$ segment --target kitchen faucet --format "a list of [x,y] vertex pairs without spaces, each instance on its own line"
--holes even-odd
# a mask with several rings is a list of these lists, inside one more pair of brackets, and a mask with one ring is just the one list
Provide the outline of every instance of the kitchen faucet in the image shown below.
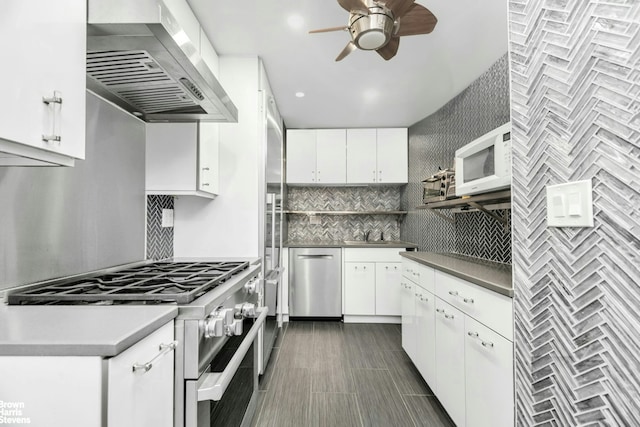
[[365,231],[364,234],[364,241],[366,242],[370,241],[369,240],[370,231]]

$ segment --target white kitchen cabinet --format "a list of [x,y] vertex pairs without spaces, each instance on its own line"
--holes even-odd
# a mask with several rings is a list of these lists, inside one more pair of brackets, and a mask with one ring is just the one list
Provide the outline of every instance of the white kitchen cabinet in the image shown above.
[[212,123],[147,123],[146,128],[146,194],[191,195],[214,199],[218,192],[218,124]]
[[379,129],[347,129],[347,148],[346,153],[347,174],[346,179],[348,184],[402,184],[408,182],[408,141],[406,128],[381,128]]
[[415,320],[415,289],[417,286],[412,282],[403,277],[400,284],[401,298],[401,310],[402,314],[401,321],[401,337],[402,347],[412,361],[417,359],[417,347],[416,338],[417,336]]
[[108,409],[107,416],[109,425],[123,427],[168,427],[173,426],[174,381],[174,353],[172,344],[174,335],[173,320],[120,354],[108,360]]
[[461,311],[438,299],[435,304],[436,309],[435,322],[435,329],[436,381],[437,397],[457,427],[464,427],[466,418],[465,411],[465,320],[464,315]]
[[404,248],[345,248],[343,254],[344,288],[344,322],[399,322],[402,313],[401,306],[401,289],[399,285],[401,278],[401,259],[399,253]]
[[3,65],[0,69],[0,91],[2,95],[0,106],[0,166],[13,165],[44,166],[53,165],[74,166],[74,159],[84,159],[85,155],[86,49],[86,1],[76,0],[65,0],[54,2],[42,0],[26,2],[18,0],[3,1],[3,12],[0,16],[0,36],[4,41],[2,51]]
[[344,310],[345,314],[354,315],[376,315],[376,263],[365,263],[345,262],[345,273],[344,294],[345,298],[344,305]]
[[378,183],[408,183],[408,132],[407,128],[379,128],[377,131],[377,142],[376,146],[377,152],[377,161]]
[[513,355],[513,343],[469,316],[465,317],[465,351],[466,427],[510,427],[514,425]]
[[415,286],[415,333],[416,337],[415,352],[416,359],[414,361],[415,366],[429,385],[434,393],[437,393],[436,368],[436,348],[435,305],[436,299],[434,295],[426,290],[419,286]]
[[312,184],[327,185],[344,184],[346,180],[346,129],[295,129],[287,131],[287,184]]
[[376,263],[375,284],[376,299],[375,300],[375,315],[397,316],[401,316],[401,295],[398,286],[401,281],[401,263],[397,262],[391,263]]

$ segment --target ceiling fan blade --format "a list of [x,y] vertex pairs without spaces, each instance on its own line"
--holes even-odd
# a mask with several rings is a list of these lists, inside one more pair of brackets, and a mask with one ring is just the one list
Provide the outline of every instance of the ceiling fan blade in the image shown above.
[[414,4],[414,0],[387,0],[385,3],[386,7],[390,9],[393,13],[395,18],[398,19],[404,16],[411,8]]
[[350,12],[354,10],[361,10],[368,11],[368,8],[363,0],[337,0],[340,6],[344,9]]
[[431,33],[437,24],[437,18],[427,9],[419,4],[415,3],[406,15],[399,21],[400,27],[396,35],[399,36],[405,36]]
[[329,27],[331,28],[318,29],[309,31],[310,34],[315,33],[331,32],[334,31],[346,30],[349,28],[346,26],[343,26],[339,27]]
[[375,51],[386,60],[393,58],[396,54],[398,50],[400,40],[399,36],[392,36],[388,43],[384,46]]
[[336,58],[335,61],[339,61],[346,57],[349,54],[354,50],[356,49],[356,46],[351,40],[340,53]]

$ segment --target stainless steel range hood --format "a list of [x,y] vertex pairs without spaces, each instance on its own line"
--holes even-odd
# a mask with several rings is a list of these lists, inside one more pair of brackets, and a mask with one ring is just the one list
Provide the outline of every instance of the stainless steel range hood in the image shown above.
[[[237,122],[238,114],[237,109],[201,56],[201,45],[209,41],[199,39],[205,36],[185,0],[146,0],[133,2],[121,0],[88,0],[87,58],[87,88],[95,93],[148,122]],[[192,26],[187,30],[180,25],[181,21]]]

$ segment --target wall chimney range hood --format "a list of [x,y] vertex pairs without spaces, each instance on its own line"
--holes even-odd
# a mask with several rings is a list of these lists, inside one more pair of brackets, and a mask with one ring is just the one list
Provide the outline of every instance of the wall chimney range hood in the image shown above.
[[[207,42],[198,22],[185,0],[145,0],[132,2],[124,0],[88,0],[87,54],[87,88],[147,122],[237,122],[238,114],[237,109],[201,56],[201,46]],[[190,25],[189,30],[180,24]]]

